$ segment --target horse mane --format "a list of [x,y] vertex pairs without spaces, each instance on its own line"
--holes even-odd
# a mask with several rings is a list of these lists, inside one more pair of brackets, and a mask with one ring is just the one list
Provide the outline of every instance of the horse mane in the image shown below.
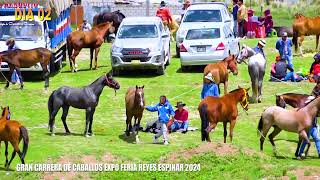
[[239,89],[235,89],[229,92],[230,93],[232,93],[241,89],[243,88],[237,88]]
[[116,14],[117,14],[123,17],[123,18],[127,17],[119,10],[112,12]]
[[111,24],[111,22],[107,21],[109,22],[105,22],[97,25],[92,28],[95,29],[95,28],[98,29],[108,24]]

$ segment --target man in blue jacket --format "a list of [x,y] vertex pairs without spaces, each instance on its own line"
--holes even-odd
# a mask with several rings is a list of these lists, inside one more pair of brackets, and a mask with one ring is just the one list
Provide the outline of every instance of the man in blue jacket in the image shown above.
[[263,55],[264,59],[266,59],[263,49],[265,47],[266,43],[266,41],[264,40],[259,40],[259,41],[256,47],[252,49],[257,53],[259,53]]
[[205,97],[210,96],[219,96],[219,92],[218,87],[213,78],[213,77],[212,73],[208,73],[204,78],[204,82],[203,87],[201,93],[201,100],[205,99]]
[[[145,107],[145,109],[151,112],[158,112],[158,120],[161,126],[161,128],[160,132],[155,135],[154,138],[154,143],[157,143],[158,138],[163,135],[164,143],[164,145],[168,145],[168,133],[167,124],[169,121],[174,115],[174,111],[172,106],[167,99],[166,96],[162,95],[161,97],[160,95],[160,103],[154,106],[149,106]],[[172,116],[171,118],[169,117]]]
[[286,59],[289,65],[290,65],[292,69],[293,67],[292,59],[293,61],[292,48],[293,44],[291,39],[288,39],[286,31],[282,33],[282,38],[277,41],[276,44],[276,49],[278,50],[281,57],[281,58]]

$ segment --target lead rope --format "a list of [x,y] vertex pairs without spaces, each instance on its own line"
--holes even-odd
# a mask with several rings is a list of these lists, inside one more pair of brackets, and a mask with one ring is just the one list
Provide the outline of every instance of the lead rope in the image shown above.
[[[245,108],[249,105],[248,104],[247,92],[244,88],[243,90],[244,92],[244,96],[240,104],[241,104],[241,106],[246,114],[247,116],[248,114],[248,113]],[[245,105],[242,104],[242,102],[244,102],[245,100]]]

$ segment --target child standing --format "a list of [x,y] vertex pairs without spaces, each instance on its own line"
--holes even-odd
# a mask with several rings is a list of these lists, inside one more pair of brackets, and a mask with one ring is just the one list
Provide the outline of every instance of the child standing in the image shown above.
[[167,99],[166,96],[162,95],[161,97],[160,95],[160,101],[157,105],[153,106],[149,106],[145,107],[145,109],[151,112],[158,112],[158,120],[161,126],[161,128],[160,132],[155,135],[154,138],[154,143],[156,143],[158,142],[158,138],[163,135],[164,143],[164,145],[168,145],[168,134],[167,123],[169,122],[170,116],[174,116],[174,112],[173,108]]

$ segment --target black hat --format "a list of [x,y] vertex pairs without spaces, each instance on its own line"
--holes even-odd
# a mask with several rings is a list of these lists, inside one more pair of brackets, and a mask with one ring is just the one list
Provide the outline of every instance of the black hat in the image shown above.
[[175,107],[177,108],[181,106],[186,106],[186,104],[182,102],[177,102],[177,105]]
[[165,6],[166,5],[165,1],[161,1],[160,6]]

